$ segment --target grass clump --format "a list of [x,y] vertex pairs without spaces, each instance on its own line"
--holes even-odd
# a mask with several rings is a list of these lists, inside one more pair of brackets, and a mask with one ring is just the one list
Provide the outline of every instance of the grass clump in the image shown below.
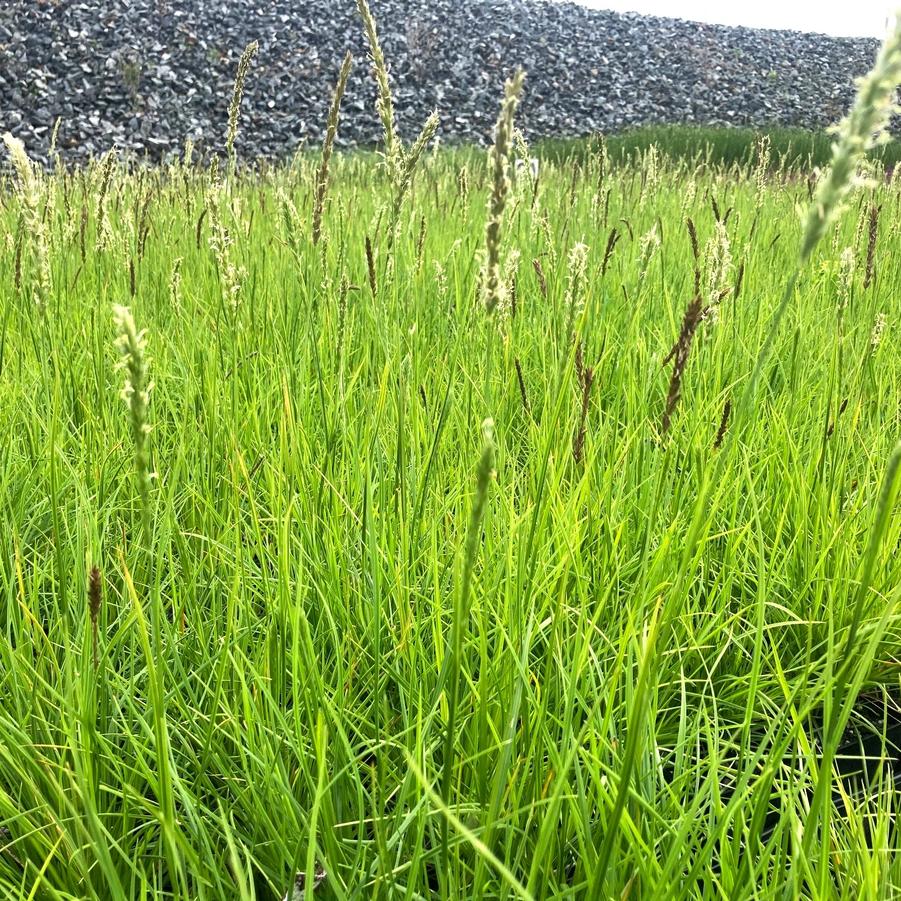
[[[130,171],[111,154],[84,173],[39,174],[12,140],[17,172],[0,193],[0,422],[0,790],[0,896],[37,899],[525,898],[893,897],[901,888],[893,741],[901,679],[898,303],[899,180],[856,177],[899,66],[896,34],[837,139],[833,168],[813,182],[806,167],[771,167],[778,140],[737,164],[674,156],[660,146],[612,163],[612,143],[533,165],[512,124],[522,76],[507,83],[493,154],[426,150],[433,124],[407,149],[395,135],[385,63],[368,23],[385,127],[386,179],[372,155],[332,153],[344,64],[321,157],[243,172],[230,159],[227,179],[186,159],[158,169]],[[874,757],[862,780],[851,737]],[[154,391],[144,333],[152,336]]]

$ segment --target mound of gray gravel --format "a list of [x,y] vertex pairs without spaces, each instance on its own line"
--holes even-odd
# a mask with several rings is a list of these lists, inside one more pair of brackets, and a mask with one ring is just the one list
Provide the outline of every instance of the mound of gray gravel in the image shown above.
[[[870,68],[877,41],[718,26],[600,11],[551,0],[370,0],[391,70],[400,129],[413,136],[431,109],[440,111],[444,140],[484,140],[490,133],[505,77],[519,64],[529,72],[520,121],[529,137],[579,135],[653,123],[827,126],[845,112],[853,96],[853,78]],[[11,130],[37,156],[44,157],[55,118],[62,117],[59,145],[70,160],[104,151],[112,145],[156,159],[178,151],[188,136],[207,152],[222,145],[237,58],[246,44],[257,39],[261,49],[246,86],[238,145],[242,157],[290,155],[300,143],[320,141],[333,85],[343,53],[350,48],[357,62],[346,94],[339,143],[374,144],[380,133],[364,40],[353,0],[0,0],[0,131]]]

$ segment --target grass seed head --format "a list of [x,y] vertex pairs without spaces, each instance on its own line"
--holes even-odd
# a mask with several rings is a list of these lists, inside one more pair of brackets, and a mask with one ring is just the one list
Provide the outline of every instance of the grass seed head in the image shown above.
[[662,422],[662,434],[666,434],[670,428],[673,414],[680,398],[682,381],[694,335],[703,314],[703,305],[700,297],[695,297],[686,309],[678,338],[665,362],[673,361],[673,367]]
[[357,10],[363,23],[370,50],[373,74],[377,85],[378,97],[376,104],[378,114],[382,124],[385,147],[385,160],[391,181],[396,185],[399,179],[400,169],[403,162],[403,151],[396,133],[393,102],[388,75],[388,69],[378,36],[376,24],[367,0],[356,0]]
[[620,237],[620,234],[615,226],[610,230],[604,252],[601,269],[601,277],[605,276],[611,258]]
[[516,293],[516,280],[521,258],[521,251],[515,247],[508,254],[503,266],[504,303],[503,312],[511,317],[515,317],[517,300]]
[[[41,310],[46,309],[52,294],[53,283],[50,253],[50,241],[46,223],[45,211],[50,201],[50,190],[40,169],[31,161],[22,142],[7,132],[2,137],[17,177],[16,190],[22,209],[22,226],[29,234],[34,263],[34,277],[32,281],[32,293],[35,304]],[[15,282],[18,288],[22,280],[22,243],[16,249]]]
[[724,297],[729,293],[731,281],[732,260],[730,239],[724,222],[717,219],[714,225],[714,230],[705,248],[706,290],[706,305],[705,320],[713,325],[719,320],[719,306]]
[[170,303],[174,309],[179,309],[181,302],[181,264],[183,261],[183,257],[177,257],[173,262],[170,278],[169,287],[169,291]]
[[232,97],[228,110],[228,128],[226,140],[226,150],[229,160],[231,171],[234,171],[236,158],[234,147],[238,129],[238,123],[245,81],[251,65],[259,49],[258,41],[253,41],[246,46],[239,59],[233,89]]
[[112,308],[117,335],[115,345],[120,355],[119,367],[125,371],[125,380],[120,393],[129,410],[131,428],[135,453],[135,474],[145,520],[149,525],[149,500],[152,475],[149,464],[149,436],[151,429],[149,422],[149,405],[153,385],[149,378],[149,359],[147,353],[146,333],[137,329],[131,312],[128,307],[116,305]]
[[566,303],[569,313],[570,320],[574,320],[581,311],[584,305],[584,290],[589,246],[579,241],[571,249],[568,257]]
[[228,197],[223,183],[217,180],[210,183],[206,193],[206,209],[208,213],[209,229],[209,245],[216,262],[223,298],[230,309],[236,310],[240,304],[240,294],[246,273],[244,268],[235,263],[233,251],[233,238],[225,222],[225,215],[229,212]]
[[850,301],[856,265],[856,258],[853,247],[849,246],[842,251],[839,261],[838,302],[839,309],[844,309]]
[[435,136],[439,123],[439,117],[437,111],[433,111],[424,124],[419,135],[404,157],[395,186],[394,197],[392,204],[390,230],[389,234],[392,244],[399,222],[401,207],[412,183],[416,168],[425,149]]
[[756,162],[754,171],[755,195],[755,209],[759,210],[764,201],[767,180],[771,162],[771,140],[769,135],[762,135],[757,140],[755,151]]
[[578,465],[582,460],[587,429],[587,417],[589,409],[591,391],[594,381],[594,368],[585,365],[583,344],[580,340],[576,345],[575,362],[577,378],[581,391],[579,422],[573,441],[572,447],[574,462]]
[[3,134],[3,140],[12,164],[18,179],[18,192],[24,201],[36,204],[40,197],[40,178],[39,171],[28,156],[23,142],[19,139],[14,137],[9,131]]
[[326,135],[323,144],[321,162],[316,178],[315,196],[312,223],[312,239],[314,244],[318,243],[320,237],[322,217],[329,178],[329,165],[339,122],[340,107],[352,66],[352,54],[348,51],[341,66],[327,121]]
[[639,240],[639,283],[643,282],[647,274],[650,264],[661,245],[657,223],[654,223],[649,230],[642,235]]
[[727,430],[732,408],[732,403],[730,399],[727,399],[724,404],[720,422],[713,446],[714,451],[720,449],[724,441]]
[[814,248],[831,224],[843,209],[854,186],[861,183],[860,169],[867,152],[877,144],[884,134],[889,117],[895,107],[895,93],[901,78],[901,13],[897,13],[892,29],[882,45],[872,70],[859,81],[856,99],[849,113],[837,127],[830,168],[824,178],[820,179],[806,216],[800,250],[800,260],[802,264],[808,260]]
[[521,363],[518,357],[514,359],[514,363],[520,395],[522,405],[523,409],[527,414],[530,413],[530,406]]
[[98,662],[98,627],[99,615],[102,603],[102,580],[99,568],[95,565],[91,569],[89,574],[88,597],[89,616],[92,633],[93,664],[96,670]]
[[879,312],[875,319],[870,338],[870,343],[871,351],[875,352],[882,342],[883,337],[887,324],[887,317],[885,313]]
[[879,214],[882,207],[872,202],[869,207],[868,222],[868,236],[865,271],[863,286],[864,291],[868,289],[872,283],[875,275],[875,255],[878,233]]
[[540,291],[544,299],[547,299],[548,293],[547,281],[540,258],[537,257],[533,259],[532,263],[538,282]]
[[369,282],[371,294],[373,298],[377,296],[377,280],[375,259],[375,255],[373,245],[370,237],[367,233],[365,237],[365,250]]
[[488,204],[488,218],[486,228],[486,248],[482,279],[483,298],[486,310],[490,313],[503,304],[505,289],[500,273],[501,239],[502,220],[510,188],[509,163],[512,133],[515,114],[522,92],[525,76],[523,70],[519,69],[512,78],[506,81],[504,98],[495,128],[494,143],[489,155],[489,165],[492,176],[492,184]]

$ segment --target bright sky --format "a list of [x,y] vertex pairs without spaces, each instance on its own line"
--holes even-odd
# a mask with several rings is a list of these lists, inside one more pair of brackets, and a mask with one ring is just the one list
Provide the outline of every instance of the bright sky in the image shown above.
[[641,13],[733,25],[821,32],[841,36],[884,36],[892,11],[901,5],[901,0],[753,0],[749,3],[744,0],[576,0],[585,5],[597,8]]

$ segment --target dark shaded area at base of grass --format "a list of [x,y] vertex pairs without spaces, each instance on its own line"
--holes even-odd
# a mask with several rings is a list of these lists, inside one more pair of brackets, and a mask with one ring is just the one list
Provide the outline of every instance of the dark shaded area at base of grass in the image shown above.
[[[613,162],[622,162],[655,144],[662,153],[674,159],[706,159],[710,162],[728,165],[754,162],[757,142],[762,135],[770,137],[772,166],[776,168],[807,169],[826,166],[830,161],[833,138],[828,132],[791,128],[764,129],[735,127],[663,126],[649,126],[606,137],[608,152]],[[534,150],[539,158],[556,161],[584,157],[597,148],[600,141],[599,137],[544,139],[535,143]],[[893,140],[873,150],[871,156],[890,168],[901,162],[901,140]]]

